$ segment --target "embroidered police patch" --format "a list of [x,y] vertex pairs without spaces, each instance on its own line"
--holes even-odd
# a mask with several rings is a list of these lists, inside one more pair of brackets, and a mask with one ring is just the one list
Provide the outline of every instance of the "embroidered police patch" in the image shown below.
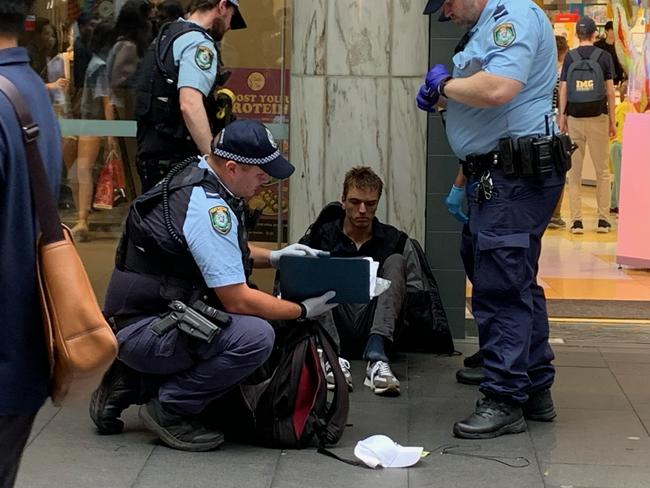
[[510,45],[516,38],[516,32],[513,23],[504,23],[500,24],[493,29],[493,35],[495,44],[500,47],[506,47]]
[[228,208],[224,206],[214,206],[209,211],[210,219],[212,227],[220,234],[225,235],[229,233],[232,227],[232,222],[230,214]]
[[195,57],[195,61],[198,67],[203,70],[207,70],[211,68],[213,62],[214,54],[208,47],[204,46],[200,46],[196,48]]

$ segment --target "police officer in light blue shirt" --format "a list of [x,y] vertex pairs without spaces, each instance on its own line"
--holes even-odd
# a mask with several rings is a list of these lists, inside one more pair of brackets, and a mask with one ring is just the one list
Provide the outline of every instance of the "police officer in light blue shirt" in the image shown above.
[[136,94],[137,100],[136,106],[138,153],[138,169],[144,193],[164,176],[173,164],[198,153],[205,154],[209,153],[212,134],[218,131],[209,115],[216,111],[213,93],[222,83],[218,74],[219,55],[216,43],[221,41],[227,30],[245,28],[246,24],[239,9],[239,0],[193,0],[189,3],[187,20],[180,18],[161,27],[159,34],[142,61],[141,72]]
[[[295,169],[281,154],[269,130],[258,121],[239,120],[230,124],[215,138],[209,155],[192,158],[174,167],[160,184],[133,201],[117,253],[116,266],[107,290],[104,312],[116,328],[120,359],[112,366],[91,398],[90,414],[101,434],[115,434],[122,430],[121,411],[133,403],[146,403],[139,412],[146,426],[171,447],[182,450],[203,451],[213,449],[223,442],[223,434],[203,425],[199,417],[209,404],[229,391],[255,370],[268,358],[274,343],[274,332],[269,321],[311,318],[329,310],[336,305],[328,303],[334,292],[297,303],[280,299],[248,286],[251,267],[278,267],[281,256],[316,255],[316,251],[304,245],[296,244],[272,251],[248,244],[246,200],[255,194],[270,177],[281,179],[289,177]],[[166,315],[176,300],[208,317],[216,317],[221,331],[211,339],[181,327],[179,321]],[[161,376],[165,378],[152,394],[144,394],[133,377],[139,374]]]
[[[473,286],[472,305],[478,327],[485,377],[479,388],[484,395],[471,416],[454,424],[454,435],[465,438],[487,438],[526,431],[526,420],[551,421],[555,416],[550,390],[554,378],[553,353],[548,343],[549,328],[544,294],[536,279],[542,237],[560,195],[570,160],[570,139],[558,135],[551,116],[556,56],[554,35],[546,14],[531,0],[429,0],[424,13],[430,14],[442,9],[439,20],[448,20],[469,29],[454,57],[452,73],[443,65],[436,65],[429,71],[416,99],[419,108],[431,112],[439,105],[446,106],[446,130],[451,147],[462,164],[446,203],[451,213],[466,224],[460,253]],[[461,206],[466,192],[470,218],[462,213]]]

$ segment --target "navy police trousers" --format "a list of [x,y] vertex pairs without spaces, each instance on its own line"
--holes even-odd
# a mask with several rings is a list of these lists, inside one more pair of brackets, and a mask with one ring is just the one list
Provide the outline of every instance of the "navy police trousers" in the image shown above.
[[174,328],[162,336],[155,335],[149,326],[157,317],[146,318],[119,331],[117,335],[119,346],[119,359],[132,368],[143,373],[166,376],[158,391],[159,402],[176,413],[186,415],[198,415],[214,400],[222,396],[248,376],[266,361],[272,350],[275,337],[273,329],[267,321],[251,316],[229,314],[233,322],[209,343],[195,339]]
[[461,253],[466,272],[473,286],[472,307],[479,333],[480,348],[483,354],[485,379],[479,388],[485,395],[515,404],[522,404],[528,399],[528,393],[549,388],[554,381],[553,352],[548,342],[549,328],[544,291],[537,283],[538,262],[541,251],[541,240],[564,186],[565,176],[554,171],[552,176],[544,180],[506,178],[498,168],[491,173],[495,191],[491,199],[477,202],[473,190],[475,181],[470,179],[467,184],[467,195],[469,207],[469,222],[463,229]]

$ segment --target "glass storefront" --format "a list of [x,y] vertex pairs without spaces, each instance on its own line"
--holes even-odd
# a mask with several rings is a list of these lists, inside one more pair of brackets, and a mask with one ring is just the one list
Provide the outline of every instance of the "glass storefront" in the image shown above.
[[[134,82],[138,75],[139,62],[161,23],[178,14],[169,0],[36,0],[32,16],[28,18],[21,44],[28,48],[33,67],[46,83],[54,110],[58,116],[63,136],[64,167],[59,205],[63,221],[75,230],[78,241],[93,242],[117,238],[130,201],[140,193],[140,183],[135,163],[136,149],[136,123],[134,119]],[[288,156],[290,36],[291,17],[290,0],[257,0],[241,6],[249,29],[227,33],[220,46],[225,69],[232,72],[225,84],[235,95],[234,112],[237,118],[255,118],[264,122],[272,132],[281,150]],[[261,217],[252,240],[279,243],[287,238],[288,184],[273,181],[249,201],[251,208],[260,208]],[[185,9],[189,1],[179,1],[175,8]]]

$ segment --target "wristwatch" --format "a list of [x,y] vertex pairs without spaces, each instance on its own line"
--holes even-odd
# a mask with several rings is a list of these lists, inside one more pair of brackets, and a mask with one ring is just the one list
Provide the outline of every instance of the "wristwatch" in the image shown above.
[[299,321],[304,321],[306,318],[307,311],[305,305],[301,302],[298,303],[298,304],[301,310],[300,316],[296,319]]
[[444,90],[446,85],[453,77],[449,77],[447,78],[441,82],[438,88],[439,94],[444,97],[447,98],[447,97]]

